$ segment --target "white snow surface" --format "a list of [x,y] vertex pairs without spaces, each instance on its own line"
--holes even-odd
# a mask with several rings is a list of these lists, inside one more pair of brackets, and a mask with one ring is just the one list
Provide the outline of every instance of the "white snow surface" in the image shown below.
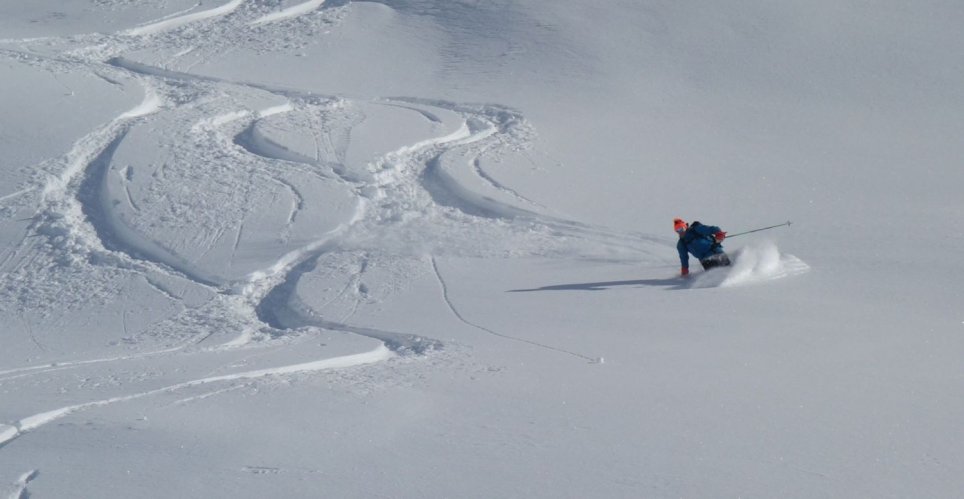
[[[0,317],[0,497],[958,497],[964,489],[964,285],[964,167],[964,67],[960,63],[964,6],[953,2],[762,2],[345,0],[41,0],[0,5]],[[793,225],[725,240],[735,265],[680,277],[671,220],[677,216],[719,226],[733,234],[791,219]]]

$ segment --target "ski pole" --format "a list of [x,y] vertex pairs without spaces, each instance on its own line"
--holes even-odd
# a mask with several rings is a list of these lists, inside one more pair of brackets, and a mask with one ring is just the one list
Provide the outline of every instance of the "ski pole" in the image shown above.
[[727,234],[726,238],[728,239],[734,237],[747,234],[761,231],[775,228],[785,226],[790,226],[792,222],[788,221],[787,222],[780,224],[761,228],[747,231],[731,235]]

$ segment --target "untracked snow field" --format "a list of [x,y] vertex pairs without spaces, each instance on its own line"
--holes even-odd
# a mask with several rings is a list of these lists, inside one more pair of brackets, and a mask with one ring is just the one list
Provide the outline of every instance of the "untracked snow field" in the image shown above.
[[[0,498],[53,497],[644,497],[959,497],[964,489],[964,168],[963,5],[945,2],[700,2],[533,0],[38,0],[0,3],[0,418]],[[720,226],[733,234],[792,220],[793,224],[725,240],[735,265],[680,278],[673,217]]]

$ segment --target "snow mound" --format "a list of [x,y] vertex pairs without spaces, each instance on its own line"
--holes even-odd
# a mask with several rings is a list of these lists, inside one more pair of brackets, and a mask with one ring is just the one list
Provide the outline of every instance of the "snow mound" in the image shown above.
[[720,287],[732,287],[758,283],[804,273],[810,269],[809,265],[793,255],[782,254],[773,242],[769,241],[741,248],[732,255],[733,264],[730,268],[717,269],[699,274],[692,282],[691,287],[697,288]]
[[16,437],[19,431],[16,427],[4,424],[0,424],[0,445]]

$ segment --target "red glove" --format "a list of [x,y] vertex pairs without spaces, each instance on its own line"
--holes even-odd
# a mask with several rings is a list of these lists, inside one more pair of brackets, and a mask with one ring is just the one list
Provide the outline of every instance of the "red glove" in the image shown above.
[[716,233],[715,232],[714,236],[717,242],[721,242],[725,239],[726,235],[726,232],[722,231],[720,231]]
[[688,268],[682,268],[681,271],[681,276],[685,277],[688,276],[689,272]]

